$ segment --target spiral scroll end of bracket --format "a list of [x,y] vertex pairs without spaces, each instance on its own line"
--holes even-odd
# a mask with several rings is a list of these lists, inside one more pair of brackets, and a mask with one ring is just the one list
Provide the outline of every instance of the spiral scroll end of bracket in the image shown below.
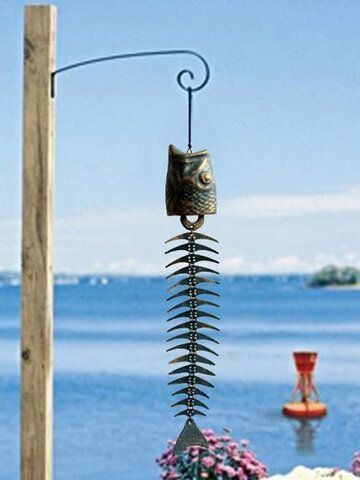
[[195,76],[192,71],[188,69],[184,69],[179,72],[177,76],[177,82],[180,87],[181,88],[186,91],[196,92],[201,90],[206,86],[210,79],[210,69],[209,65],[203,56],[196,52],[190,51],[186,51],[186,53],[190,54],[196,57],[203,63],[205,70],[205,77],[202,83],[195,87],[187,86],[183,81],[184,76],[189,76],[191,80],[195,80]]

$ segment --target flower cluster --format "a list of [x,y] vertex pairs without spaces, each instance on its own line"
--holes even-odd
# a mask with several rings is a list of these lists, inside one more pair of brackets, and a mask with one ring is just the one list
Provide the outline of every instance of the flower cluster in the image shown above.
[[354,455],[352,462],[351,469],[351,471],[355,476],[359,476],[360,478],[360,452],[356,452]]
[[196,480],[200,479],[217,480],[226,480],[230,479],[239,480],[257,480],[268,477],[267,468],[260,462],[256,458],[253,452],[248,449],[248,441],[242,440],[239,445],[231,438],[229,429],[224,429],[223,435],[216,437],[212,430],[204,430],[203,433],[209,444],[209,449],[204,449],[197,447],[190,447],[179,456],[173,456],[174,441],[169,441],[167,450],[156,461],[162,470],[160,478],[164,480]]

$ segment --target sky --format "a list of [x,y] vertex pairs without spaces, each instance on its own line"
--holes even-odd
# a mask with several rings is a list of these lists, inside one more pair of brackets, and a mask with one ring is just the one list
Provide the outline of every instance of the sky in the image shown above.
[[[92,57],[128,52],[162,49],[192,49],[203,55],[211,66],[211,80],[207,87],[194,96],[193,150],[208,149],[211,154],[218,192],[218,214],[207,218],[203,231],[219,239],[222,273],[279,273],[310,272],[328,263],[360,265],[360,3],[356,0],[202,0],[76,0],[58,0],[57,67]],[[55,232],[55,271],[74,273],[95,272],[137,274],[164,274],[164,241],[183,230],[177,218],[166,216],[164,196],[168,144],[174,144],[186,150],[186,94],[176,85],[176,75],[182,68],[192,68],[200,82],[204,71],[197,60],[186,56],[128,60],[92,66],[60,75],[57,82]],[[20,270],[21,163],[23,1],[0,0],[0,270]]]

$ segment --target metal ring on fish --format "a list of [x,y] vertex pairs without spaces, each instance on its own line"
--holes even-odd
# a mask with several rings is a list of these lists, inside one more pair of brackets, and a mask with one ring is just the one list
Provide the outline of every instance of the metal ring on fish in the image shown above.
[[204,215],[198,215],[198,217],[196,221],[195,222],[191,222],[187,217],[186,215],[182,215],[181,218],[181,222],[185,229],[186,228],[188,230],[196,230],[200,228],[204,223]]

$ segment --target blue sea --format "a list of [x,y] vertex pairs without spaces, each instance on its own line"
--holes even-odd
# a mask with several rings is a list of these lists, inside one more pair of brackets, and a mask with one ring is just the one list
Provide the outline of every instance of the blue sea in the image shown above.
[[[306,287],[306,276],[250,276],[221,278],[221,332],[217,336],[220,342],[215,381],[216,387],[211,393],[208,417],[199,420],[200,426],[220,433],[223,427],[229,427],[236,439],[246,438],[260,460],[267,464],[271,473],[286,472],[296,465],[348,467],[354,452],[360,448],[360,291],[310,289]],[[162,278],[81,277],[68,281],[59,281],[55,294],[55,397],[54,458],[55,480],[157,480],[159,472],[154,460],[166,446],[167,439],[175,437],[181,429],[183,420],[173,418],[167,375],[171,356],[166,353],[166,283]],[[19,480],[19,287],[14,280],[0,284],[0,480]],[[281,413],[282,405],[289,399],[295,380],[292,351],[309,349],[320,352],[316,378],[322,400],[329,406],[329,415],[321,421],[301,422],[284,418]]]

